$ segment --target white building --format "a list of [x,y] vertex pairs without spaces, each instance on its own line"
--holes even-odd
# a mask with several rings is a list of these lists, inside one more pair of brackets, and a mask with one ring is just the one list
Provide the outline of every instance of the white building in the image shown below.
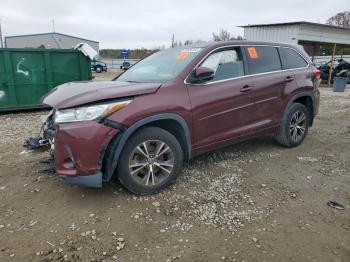
[[280,43],[297,44],[303,45],[309,55],[313,57],[318,54],[318,51],[321,46],[331,45],[335,50],[335,44],[338,48],[346,47],[350,47],[350,28],[345,28],[323,24],[307,22],[302,21],[300,22],[277,23],[271,24],[259,24],[243,26],[244,30],[244,39],[254,41],[263,41]]
[[281,43],[298,44],[305,42],[332,43],[348,45],[350,44],[350,28],[345,28],[323,24],[307,22],[291,22],[287,23],[261,24],[242,26],[244,29],[244,37],[246,40],[257,41],[279,42]]
[[68,49],[75,47],[78,44],[83,42],[89,44],[98,54],[99,50],[99,42],[78,37],[68,35],[54,32],[51,33],[33,34],[13,36],[9,36],[5,37],[5,47],[10,48],[34,48],[43,47],[49,49],[49,48]]

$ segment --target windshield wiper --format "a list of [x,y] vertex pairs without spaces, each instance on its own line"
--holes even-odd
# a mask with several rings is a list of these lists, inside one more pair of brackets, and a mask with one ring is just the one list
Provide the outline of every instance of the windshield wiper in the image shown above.
[[141,82],[129,80],[124,82],[135,83],[141,83]]

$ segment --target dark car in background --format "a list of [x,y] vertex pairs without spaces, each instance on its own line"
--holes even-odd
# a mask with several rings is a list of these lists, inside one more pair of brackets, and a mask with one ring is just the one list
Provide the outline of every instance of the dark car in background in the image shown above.
[[107,72],[107,67],[106,63],[99,61],[91,61],[91,70],[97,72],[95,73]]
[[150,194],[158,192],[174,183],[184,163],[193,157],[218,148],[256,137],[265,136],[273,136],[278,143],[286,147],[295,147],[302,143],[318,111],[319,103],[319,92],[317,84],[320,73],[313,65],[306,53],[297,46],[271,43],[242,41],[228,41],[185,47],[181,47],[160,51],[139,62],[112,81],[68,83],[57,87],[44,98],[43,103],[52,106],[53,110],[46,120],[44,131],[51,130],[52,136],[47,138],[52,145],[56,172],[64,182],[87,186],[101,187],[103,182],[108,181],[115,176],[130,191],[137,194]]
[[125,71],[129,69],[131,66],[130,62],[125,61],[121,64],[120,69]]

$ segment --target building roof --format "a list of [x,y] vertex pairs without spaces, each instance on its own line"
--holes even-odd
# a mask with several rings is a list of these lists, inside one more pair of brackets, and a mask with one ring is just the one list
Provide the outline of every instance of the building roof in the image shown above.
[[50,33],[46,33],[30,34],[21,35],[11,36],[6,36],[5,39],[8,38],[24,37],[33,36],[50,35],[59,35],[75,38],[82,40],[98,43],[100,42],[92,40],[91,40],[83,38],[70,35],[54,32],[48,32]]
[[278,26],[297,25],[309,25],[321,27],[336,29],[340,29],[350,31],[350,28],[344,27],[340,27],[331,25],[316,23],[304,21],[296,21],[294,22],[277,23],[265,24],[255,24],[251,25],[239,26],[240,27],[246,28],[247,27],[261,27]]

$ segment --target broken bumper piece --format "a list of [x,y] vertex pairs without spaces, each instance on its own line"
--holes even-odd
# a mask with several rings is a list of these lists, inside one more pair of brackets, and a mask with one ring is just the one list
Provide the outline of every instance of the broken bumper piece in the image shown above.
[[86,187],[90,187],[101,188],[102,186],[102,174],[101,172],[97,172],[95,175],[81,176],[60,176],[60,180],[65,183],[67,183],[73,185],[81,186]]
[[31,137],[27,139],[23,145],[23,147],[27,148],[28,150],[32,150],[37,149],[42,147],[47,146],[50,144],[48,139],[42,139],[41,137],[37,138],[33,138]]

